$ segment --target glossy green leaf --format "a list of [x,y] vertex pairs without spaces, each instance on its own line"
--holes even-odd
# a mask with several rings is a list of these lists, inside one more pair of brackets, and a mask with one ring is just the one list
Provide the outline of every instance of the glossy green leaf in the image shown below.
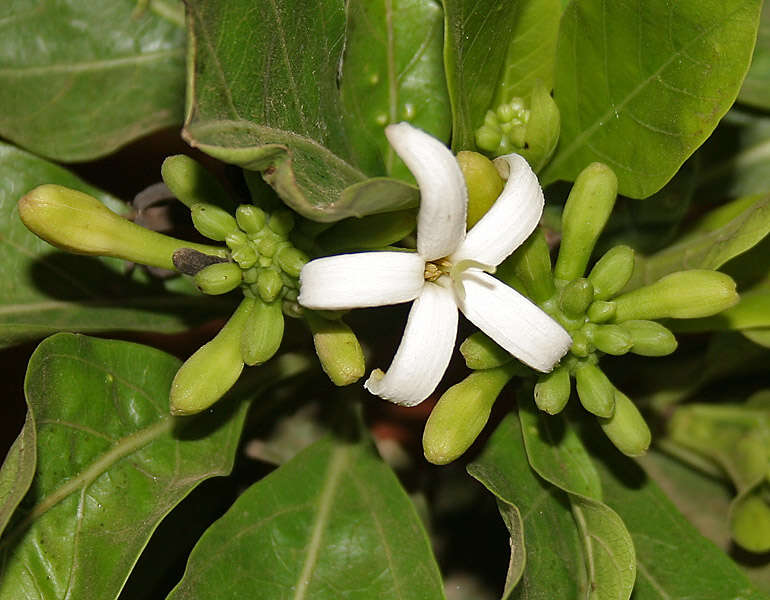
[[388,467],[380,460],[369,443],[347,441],[333,437],[327,437],[308,448],[246,491],[222,518],[209,528],[190,555],[185,576],[168,597],[174,600],[189,598],[295,598],[406,599],[425,600],[444,597],[441,580],[426,534],[411,502]]
[[354,162],[366,173],[372,175],[391,175],[413,182],[411,174],[387,142],[383,131],[386,125],[406,120],[448,143],[451,120],[443,66],[443,12],[436,0],[386,0],[378,3],[367,0],[354,0],[347,4],[347,24],[345,50],[341,73],[340,90],[343,106],[343,122],[349,137]]
[[686,0],[674,4],[661,0],[638,3],[625,3],[588,0],[570,3],[562,18],[556,64],[555,97],[561,112],[561,138],[553,159],[543,173],[545,183],[560,179],[573,180],[584,167],[594,161],[603,161],[611,166],[618,176],[620,193],[633,198],[644,198],[659,190],[677,171],[686,158],[707,138],[734,101],[749,65],[759,20],[760,0],[742,0],[726,3],[719,0]]
[[366,180],[365,175],[353,162],[350,142],[345,135],[342,104],[336,81],[345,41],[345,13],[343,0],[319,0],[312,5],[243,0],[227,0],[214,3],[195,0],[187,2],[192,53],[189,61],[187,114],[183,136],[193,145],[216,158],[261,173],[289,206],[304,216],[317,221],[329,221],[416,206],[418,198],[416,187],[400,181],[387,179]]
[[766,109],[770,108],[770,5],[765,3],[762,9],[756,45],[754,51],[752,62],[739,94],[738,101],[755,107]]
[[[507,524],[513,515],[518,513],[523,531],[523,540],[514,527],[508,526],[511,533],[511,561],[503,598],[535,600],[569,599],[581,597],[579,592],[586,590],[586,574],[580,537],[565,494],[538,477],[529,466],[523,443],[519,421],[514,415],[509,415],[500,423],[479,457],[468,466],[468,472],[496,496],[500,510]],[[512,590],[516,575],[523,566],[520,583]]]
[[536,81],[540,80],[550,89],[553,78],[553,64],[561,7],[558,0],[518,0],[507,2],[491,0],[444,0],[446,25],[444,58],[452,110],[452,150],[475,150],[475,129],[481,125],[486,111],[492,108],[496,99],[515,95],[528,97]]
[[185,46],[184,17],[182,3],[175,0],[153,0],[145,11],[137,11],[136,0],[105,0],[94,4],[68,0],[18,0],[2,4],[0,16],[0,135],[36,153],[61,161],[82,161],[104,155],[150,131],[181,122],[183,115]]
[[297,365],[288,359],[262,371],[250,386],[244,386],[231,402],[222,403],[214,412],[195,419],[175,419],[168,414],[168,394],[172,378],[181,363],[177,359],[147,346],[60,333],[42,342],[30,360],[25,387],[28,405],[36,421],[38,464],[33,485],[17,511],[0,544],[0,598],[116,598],[139,555],[156,526],[200,481],[230,472],[248,404],[245,399],[286,371],[296,370]]
[[0,535],[1,535],[16,508],[23,498],[32,483],[36,462],[36,435],[34,417],[28,410],[22,430],[7,453],[0,470]]
[[592,460],[572,425],[561,415],[548,415],[537,410],[531,397],[528,393],[526,398],[519,398],[519,415],[524,442],[530,465],[543,478],[568,493],[574,517],[579,529],[585,555],[585,564],[592,600],[628,599],[632,592],[636,575],[634,544],[622,520],[614,510],[602,502],[601,482]]
[[686,269],[717,269],[732,259],[752,248],[770,233],[770,196],[765,196],[758,199],[750,206],[723,226],[713,230],[696,233],[669,247],[649,257],[637,256],[633,275],[625,289],[630,290],[656,281],[667,274]]
[[0,143],[0,309],[0,347],[62,331],[150,330],[165,333],[179,331],[216,313],[225,314],[230,310],[230,301],[200,295],[187,280],[182,277],[163,281],[152,278],[139,266],[129,273],[125,262],[114,259],[100,259],[66,254],[54,248],[31,233],[20,221],[16,205],[21,196],[40,184],[53,183],[67,186],[93,195],[117,212],[127,213],[128,207],[117,199],[89,185],[65,169],[13,147]]

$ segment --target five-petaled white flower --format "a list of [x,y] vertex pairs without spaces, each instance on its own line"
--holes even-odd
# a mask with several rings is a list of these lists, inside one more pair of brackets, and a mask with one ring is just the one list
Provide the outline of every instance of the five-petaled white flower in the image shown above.
[[539,222],[545,201],[536,176],[522,157],[512,154],[496,158],[497,166],[508,173],[506,187],[490,209],[466,235],[467,190],[459,164],[449,149],[430,135],[404,122],[388,126],[385,132],[392,147],[415,176],[421,195],[417,224],[417,252],[386,251],[349,254],[320,258],[306,263],[300,275],[299,304],[311,309],[333,310],[390,305],[414,300],[400,346],[386,374],[376,368],[365,384],[366,390],[400,405],[413,406],[427,398],[436,388],[448,365],[456,341],[459,308],[470,321],[516,358],[537,370],[549,372],[570,347],[571,339],[567,332],[535,304],[505,284],[483,271],[491,271],[527,239]]

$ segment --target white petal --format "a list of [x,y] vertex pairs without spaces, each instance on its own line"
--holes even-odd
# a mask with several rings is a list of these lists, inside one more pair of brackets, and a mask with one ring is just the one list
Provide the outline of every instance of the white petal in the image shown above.
[[464,298],[458,298],[458,304],[466,317],[502,347],[518,359],[536,370],[544,372],[550,371],[571,346],[572,340],[568,333],[553,319],[528,299],[497,279],[477,270],[467,270],[460,276],[464,292]]
[[396,304],[412,300],[418,296],[423,287],[425,263],[418,254],[406,252],[366,252],[362,253],[338,255],[312,260],[304,266],[300,274],[300,293],[298,299],[299,304],[307,308],[325,310],[335,310]]
[[524,158],[515,154],[509,154],[494,160],[498,169],[509,170],[507,182],[501,194],[490,209],[467,234],[465,239],[455,253],[450,257],[450,261],[455,263],[467,259],[472,259],[485,264],[496,266],[500,263],[528,238],[539,222],[543,210],[544,200],[542,189],[535,174]]
[[451,151],[437,139],[405,122],[387,126],[385,132],[390,144],[412,173],[417,181],[421,195],[417,227],[417,251],[427,261],[445,257],[457,249],[465,234],[467,203],[467,192],[464,179],[458,163]]
[[426,283],[422,292],[412,306],[401,343],[387,372],[375,368],[364,386],[368,391],[394,403],[406,406],[413,406],[425,400],[435,389],[446,371],[453,350],[457,332],[458,312],[452,291],[434,283]]

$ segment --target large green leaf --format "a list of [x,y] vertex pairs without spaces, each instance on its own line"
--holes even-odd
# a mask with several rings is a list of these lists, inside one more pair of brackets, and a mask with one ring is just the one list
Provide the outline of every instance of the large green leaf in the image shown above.
[[770,108],[770,4],[764,3],[762,10],[757,40],[750,69],[744,81],[738,97],[739,102],[765,109]]
[[392,472],[379,458],[369,443],[326,437],[305,450],[245,492],[224,516],[207,530],[191,554],[184,578],[170,595],[169,599],[246,598],[378,599],[425,600],[444,597],[440,575],[425,532],[412,504]]
[[36,462],[36,435],[34,417],[28,410],[22,430],[8,452],[0,469],[0,536],[16,508],[23,498],[32,483]]
[[740,0],[733,2],[718,0],[684,0],[673,3],[662,0],[629,3],[586,0],[570,3],[562,18],[556,64],[555,97],[561,113],[561,138],[554,158],[542,174],[546,183],[559,179],[572,180],[592,161],[602,161],[612,167],[618,176],[620,193],[635,198],[644,198],[659,190],[676,172],[684,161],[710,134],[734,101],[750,62],[758,25],[761,0]]
[[340,84],[343,106],[343,122],[349,137],[354,162],[369,175],[393,175],[412,182],[411,174],[389,145],[383,131],[387,124],[407,120],[445,142],[449,141],[451,119],[443,65],[443,12],[436,0],[355,0],[348,3],[346,42]]
[[141,267],[128,274],[124,261],[69,255],[57,250],[28,231],[19,218],[16,206],[21,196],[38,185],[55,182],[94,195],[114,210],[125,213],[127,206],[115,198],[87,184],[67,170],[11,146],[0,143],[0,305],[0,347],[44,336],[57,331],[153,330],[159,332],[179,331],[216,313],[229,310],[230,303],[226,300],[201,295],[183,277],[164,281],[151,278]]
[[[175,419],[168,414],[168,391],[180,361],[147,346],[59,333],[42,342],[30,360],[25,387],[29,411],[33,414],[37,428],[38,465],[33,484],[0,543],[0,598],[116,598],[143,547],[163,517],[202,480],[230,472],[248,404],[244,388],[231,401],[218,404],[216,411],[194,419]],[[248,388],[249,394],[297,365],[288,358],[264,369]]]
[[[523,540],[511,527],[511,565],[506,583],[504,598],[535,600],[568,600],[586,595],[586,574],[580,537],[565,494],[538,477],[529,466],[523,443],[519,421],[514,415],[510,415],[501,422],[478,458],[468,466],[468,472],[496,496],[502,515],[519,514],[520,524],[523,529]],[[526,563],[519,586],[510,589],[516,582],[516,575]]]
[[344,130],[342,102],[336,82],[345,42],[345,3],[341,0],[321,0],[301,4],[246,0],[224,0],[216,3],[193,0],[187,3],[191,54],[189,62],[187,111],[184,137],[193,145],[218,159],[260,172],[290,207],[309,219],[328,221],[415,206],[418,198],[416,187],[396,180],[380,179],[365,181],[365,175],[352,162],[352,150]]
[[548,415],[537,410],[532,399],[530,386],[528,393],[519,398],[519,415],[524,443],[530,465],[543,478],[568,493],[574,517],[579,529],[585,553],[585,564],[592,600],[608,600],[629,599],[633,589],[636,573],[636,562],[633,542],[623,522],[616,512],[602,501],[601,482],[592,460],[572,425],[561,415]]
[[556,39],[561,11],[559,0],[517,0],[506,2],[495,0],[444,0],[445,20],[445,65],[452,110],[452,146],[455,151],[475,149],[475,129],[481,125],[486,111],[493,108],[493,103],[503,99],[507,102],[513,96],[528,96],[537,80],[541,80],[549,90],[552,84]]
[[1,4],[0,11],[0,135],[42,155],[61,161],[83,161],[107,154],[124,144],[158,128],[181,122],[183,114],[185,37],[181,2],[174,0],[153,0],[146,11],[136,12],[137,0],[103,0],[93,3],[70,0],[18,0]]

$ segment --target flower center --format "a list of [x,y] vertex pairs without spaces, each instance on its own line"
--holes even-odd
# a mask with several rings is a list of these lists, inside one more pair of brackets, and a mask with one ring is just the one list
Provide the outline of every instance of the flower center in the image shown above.
[[442,258],[426,263],[424,273],[424,279],[430,282],[434,282],[439,279],[443,275],[451,275],[453,267],[453,264],[446,258]]

